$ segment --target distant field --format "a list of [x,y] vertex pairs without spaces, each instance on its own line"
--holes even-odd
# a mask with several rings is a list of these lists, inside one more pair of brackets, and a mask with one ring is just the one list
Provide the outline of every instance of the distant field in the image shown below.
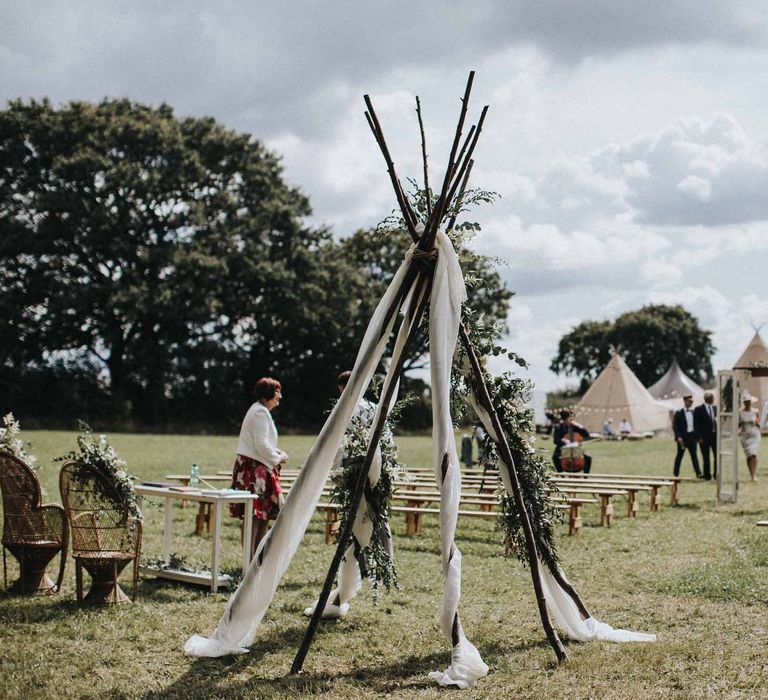
[[[492,669],[490,675],[462,698],[768,698],[768,667],[764,650],[768,625],[768,530],[757,530],[755,521],[768,517],[768,441],[764,437],[760,461],[761,481],[742,484],[737,505],[716,505],[713,483],[685,483],[677,509],[664,505],[659,513],[649,514],[645,496],[637,520],[627,521],[620,504],[612,529],[599,528],[596,506],[584,510],[585,528],[578,538],[569,538],[561,525],[560,552],[565,571],[596,616],[612,624],[658,633],[657,645],[570,644],[568,666],[558,669],[539,625],[528,571],[505,556],[492,522],[459,521],[458,544],[463,554],[462,623]],[[145,579],[136,604],[112,609],[79,609],[74,602],[74,567],[69,563],[62,595],[44,599],[19,599],[0,593],[0,695],[4,698],[277,698],[324,695],[330,698],[416,697],[431,698],[446,694],[427,679],[427,672],[447,666],[449,650],[434,621],[442,593],[437,523],[428,519],[422,535],[405,539],[400,516],[393,519],[402,590],[384,596],[377,607],[365,586],[346,621],[322,625],[300,678],[287,673],[307,622],[300,612],[317,596],[334,550],[323,543],[321,518],[316,515],[259,631],[252,653],[234,659],[190,660],[180,653],[189,634],[212,632],[228,595],[210,595],[199,589]],[[111,441],[139,479],[156,479],[198,463],[203,474],[231,467],[236,438],[114,434]],[[598,443],[591,446],[595,471],[670,475],[674,448],[669,437],[630,443]],[[58,466],[50,459],[74,447],[74,433],[40,431],[25,433],[41,463],[40,473],[50,501],[58,502]],[[195,509],[176,510],[174,551],[196,564],[208,562],[210,539],[192,536]],[[431,458],[430,438],[409,436],[398,440],[404,463],[427,467]],[[159,556],[163,511],[145,502],[145,556]],[[240,537],[235,520],[225,518],[224,568],[237,570]],[[280,441],[298,467],[312,445],[312,436],[287,436]],[[16,576],[9,556],[9,578]]]

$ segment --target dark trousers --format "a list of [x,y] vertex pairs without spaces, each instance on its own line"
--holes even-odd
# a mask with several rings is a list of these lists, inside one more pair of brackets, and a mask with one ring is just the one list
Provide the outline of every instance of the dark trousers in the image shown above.
[[692,464],[697,477],[701,474],[698,461],[697,452],[697,441],[693,433],[688,433],[683,439],[682,445],[676,441],[677,451],[674,463],[674,476],[679,476],[681,464],[686,450],[690,453]]
[[[561,465],[561,452],[557,449],[553,454],[552,460],[555,468],[557,472],[562,472],[564,471]],[[584,463],[583,473],[587,474],[591,471],[592,458],[590,455],[584,454]]]
[[[702,453],[703,463],[703,473],[705,479],[716,478],[717,476],[717,462],[716,439],[716,434],[711,434],[713,435],[703,437],[699,445]],[[710,450],[712,453],[712,461],[713,471],[710,470]]]

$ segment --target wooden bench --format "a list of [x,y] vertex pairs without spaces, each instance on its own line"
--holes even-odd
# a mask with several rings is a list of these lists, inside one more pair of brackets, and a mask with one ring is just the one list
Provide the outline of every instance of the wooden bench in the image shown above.
[[768,527],[768,520],[762,520],[760,521],[759,521],[755,524],[759,527]]

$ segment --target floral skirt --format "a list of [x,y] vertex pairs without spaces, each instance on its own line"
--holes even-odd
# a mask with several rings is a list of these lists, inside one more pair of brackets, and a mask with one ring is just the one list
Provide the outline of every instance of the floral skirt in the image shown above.
[[[258,520],[265,520],[275,519],[278,515],[282,499],[282,491],[278,469],[269,469],[263,464],[250,457],[238,454],[233,468],[232,485],[233,489],[249,491],[257,496],[253,501],[253,517]],[[245,506],[241,504],[230,504],[230,512],[233,517],[243,518]]]

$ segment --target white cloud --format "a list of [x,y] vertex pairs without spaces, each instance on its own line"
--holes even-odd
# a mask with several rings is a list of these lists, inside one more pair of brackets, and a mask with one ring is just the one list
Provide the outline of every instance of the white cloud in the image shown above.
[[676,185],[676,189],[685,194],[689,194],[702,202],[706,202],[710,199],[712,191],[712,185],[710,181],[695,175],[688,175]]

